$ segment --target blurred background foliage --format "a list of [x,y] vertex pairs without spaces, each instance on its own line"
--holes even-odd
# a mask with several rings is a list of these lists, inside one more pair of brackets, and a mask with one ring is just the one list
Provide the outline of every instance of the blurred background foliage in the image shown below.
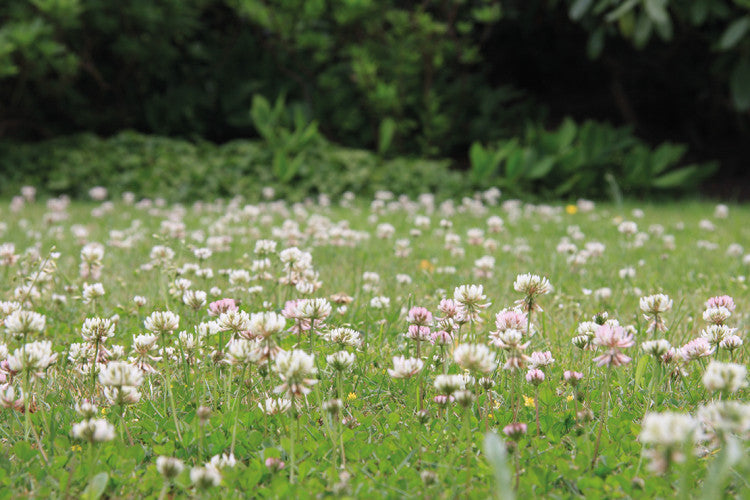
[[[455,191],[499,185],[508,191],[558,197],[606,197],[613,186],[629,195],[689,191],[702,184],[742,186],[722,180],[742,178],[749,148],[748,113],[750,106],[750,0],[424,0],[420,2],[377,0],[16,0],[0,3],[0,176],[5,194],[29,177],[53,193],[77,190],[74,178],[91,179],[95,169],[106,184],[119,183],[135,191],[155,187],[138,185],[142,170],[186,161],[178,173],[200,184],[174,193],[176,198],[228,194],[242,185],[266,181],[298,194],[372,188],[372,178],[393,179],[420,191],[433,184]],[[129,149],[165,155],[126,160]],[[344,176],[338,188],[326,187],[332,176]],[[229,179],[202,180],[206,174]],[[252,174],[256,179],[233,181]]]

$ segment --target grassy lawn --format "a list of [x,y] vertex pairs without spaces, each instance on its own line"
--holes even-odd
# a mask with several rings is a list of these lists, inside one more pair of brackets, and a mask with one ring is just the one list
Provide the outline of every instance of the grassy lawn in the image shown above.
[[[745,345],[721,344],[712,331],[744,337],[750,316],[750,295],[745,277],[750,263],[750,208],[730,205],[726,213],[708,203],[532,205],[516,202],[402,200],[390,199],[292,205],[279,202],[250,205],[238,200],[179,206],[149,202],[34,202],[1,208],[0,248],[3,337],[0,404],[0,497],[226,497],[488,498],[577,497],[597,498],[747,495],[750,460],[746,452],[750,417],[744,385],[720,374],[720,382],[704,383],[705,371],[723,368],[714,362],[745,364]],[[708,298],[729,295],[737,307],[728,318],[703,318]],[[518,276],[527,273],[547,278],[552,288],[536,295],[513,289]],[[642,342],[665,338],[674,349],[663,358],[645,353]],[[641,298],[666,293],[672,307],[649,306],[657,312],[644,314]],[[670,411],[691,417],[662,417],[640,437],[645,414]],[[215,312],[208,305],[223,298],[235,299],[238,311]],[[475,296],[455,290],[462,285],[481,285]],[[185,466],[170,467],[157,457],[175,457]],[[744,380],[743,367],[723,367]],[[564,372],[578,372],[581,381],[576,386]],[[511,315],[520,320],[512,328],[502,322]]]

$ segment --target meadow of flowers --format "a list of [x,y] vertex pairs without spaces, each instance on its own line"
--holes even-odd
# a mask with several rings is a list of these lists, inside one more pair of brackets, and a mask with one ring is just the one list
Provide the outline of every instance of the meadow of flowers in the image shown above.
[[0,207],[0,415],[0,498],[266,497],[273,498],[334,496],[371,498],[656,497],[711,498],[748,495],[750,408],[747,398],[744,338],[750,316],[750,296],[745,276],[750,266],[748,208],[696,203],[670,206],[598,205],[584,199],[572,205],[535,205],[504,199],[496,189],[461,200],[439,202],[428,194],[413,200],[382,191],[374,200],[320,198],[299,205],[276,201],[269,190],[260,204],[237,199],[179,205],[127,195],[110,202],[105,188],[92,188],[89,203],[60,198],[38,201],[31,187]]

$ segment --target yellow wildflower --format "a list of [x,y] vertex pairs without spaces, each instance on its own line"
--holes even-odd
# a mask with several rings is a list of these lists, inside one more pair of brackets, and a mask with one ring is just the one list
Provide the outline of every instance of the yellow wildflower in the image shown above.
[[525,395],[523,395],[524,403],[524,404],[526,407],[535,408],[534,398],[528,397]]
[[347,397],[348,400],[351,401],[356,399],[357,398],[357,394],[353,392],[350,392]]
[[565,208],[566,213],[572,215],[576,214],[578,212],[578,208],[576,205],[572,204],[568,204]]
[[82,447],[79,445],[75,445],[71,446],[71,451],[75,452],[79,452],[82,451]]
[[433,272],[435,267],[434,266],[429,260],[423,259],[420,262],[419,266],[421,270],[429,272]]
[[569,402],[573,401],[574,397],[572,394],[566,397],[566,401]]

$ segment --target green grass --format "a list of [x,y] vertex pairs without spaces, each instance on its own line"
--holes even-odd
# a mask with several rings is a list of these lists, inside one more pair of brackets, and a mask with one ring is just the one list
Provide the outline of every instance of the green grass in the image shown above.
[[[518,470],[518,499],[542,496],[568,498],[699,496],[715,486],[737,496],[749,494],[747,452],[730,467],[720,467],[721,449],[673,466],[666,474],[650,473],[638,439],[641,419],[647,411],[691,412],[712,398],[701,382],[707,359],[686,363],[686,375],[667,384],[655,361],[640,351],[640,342],[649,339],[636,288],[644,295],[666,293],[675,303],[665,317],[669,329],[664,335],[676,348],[701,334],[703,302],[715,295],[731,294],[738,308],[728,322],[742,337],[747,329],[750,300],[742,257],[725,254],[730,243],[750,245],[750,208],[731,205],[728,219],[716,219],[710,204],[598,206],[590,213],[522,207],[517,219],[498,205],[477,216],[467,212],[446,216],[437,209],[419,235],[413,234],[415,214],[401,207],[373,212],[368,201],[358,199],[351,208],[260,204],[257,216],[241,202],[202,207],[144,209],[116,203],[112,211],[98,218],[91,215],[97,203],[71,203],[64,220],[52,223],[43,202],[12,213],[5,203],[0,214],[7,227],[0,242],[14,243],[20,261],[3,269],[2,300],[14,300],[14,289],[34,275],[51,251],[60,253],[49,281],[33,283],[40,291],[26,308],[46,315],[46,329],[26,340],[51,340],[59,358],[33,386],[36,409],[30,416],[34,432],[25,435],[23,412],[4,408],[0,422],[0,498],[77,496],[83,493],[117,498],[186,496],[287,498],[338,495],[356,497],[506,497],[511,488],[498,486],[483,443],[486,429],[505,438],[501,430],[513,420],[512,376],[520,379],[521,394],[533,399],[535,389],[520,375],[498,369],[489,375],[496,384],[490,396],[483,388],[468,413],[452,403],[443,411],[434,402],[433,379],[442,369],[429,361],[430,344],[421,346],[425,369],[412,379],[396,380],[386,374],[394,355],[416,356],[414,342],[405,338],[407,309],[422,305],[438,316],[439,299],[452,296],[455,286],[480,283],[491,305],[481,314],[485,324],[476,327],[475,342],[486,344],[496,314],[522,297],[512,289],[517,274],[532,273],[548,277],[555,291],[538,299],[544,311],[532,317],[538,331],[526,353],[550,349],[556,362],[547,368],[538,396],[542,436],[537,436],[533,403],[521,405],[517,420],[528,425],[528,432],[498,465],[512,479]],[[342,291],[354,299],[344,313],[333,312],[321,330],[347,325],[363,334],[352,372],[343,375],[344,415],[352,426],[342,426],[346,465],[342,470],[337,420],[321,410],[322,403],[334,397],[338,387],[324,357],[338,349],[317,337],[314,348],[319,381],[299,404],[299,436],[291,413],[267,417],[257,406],[280,381],[275,371],[252,365],[244,369],[213,361],[210,353],[226,343],[229,333],[208,335],[197,364],[156,362],[160,374],[146,375],[139,403],[127,407],[122,426],[118,407],[109,405],[98,382],[94,398],[102,416],[116,426],[115,439],[92,447],[72,437],[76,403],[91,396],[90,374],[80,374],[67,358],[70,343],[81,342],[80,329],[85,318],[119,316],[115,334],[105,345],[123,345],[129,355],[133,336],[144,332],[144,319],[153,311],[170,310],[180,315],[179,330],[193,332],[196,325],[211,320],[206,309],[192,311],[168,291],[182,265],[198,262],[190,249],[208,245],[193,237],[231,235],[227,251],[217,251],[199,266],[213,269],[213,279],[187,275],[194,290],[222,289],[208,301],[230,296],[240,301],[243,312],[280,311],[286,300],[304,297],[293,288],[276,283],[282,274],[278,256],[271,255],[271,277],[233,288],[222,270],[251,269],[255,240],[273,238],[282,250],[288,244],[276,231],[287,217],[299,223],[296,245],[311,252],[321,286],[312,297],[327,297]],[[577,324],[602,311],[636,329],[635,346],[625,350],[633,362],[610,370],[609,413],[603,388],[606,369],[591,362],[597,354],[571,345]],[[84,240],[106,245],[101,279],[107,295],[91,304],[82,304],[79,254]],[[221,469],[221,484],[200,494],[191,483],[189,470],[230,449],[234,431],[236,466]],[[607,246],[602,256],[574,266],[555,248],[575,224],[585,236],[574,244],[597,241]],[[179,457],[186,469],[168,486],[154,466],[159,455]],[[349,246],[335,246],[321,236],[342,220],[361,236]],[[167,265],[142,270],[153,245],[171,246],[176,257]],[[446,247],[440,219],[450,220],[466,255],[453,257]],[[650,237],[639,247],[616,229],[618,221],[632,220]],[[480,228],[499,245],[494,251],[466,242],[469,228]],[[561,377],[566,369],[584,373],[577,403]],[[486,255],[496,257],[491,279],[473,275],[474,260]],[[184,237],[169,237],[161,223],[170,216],[185,223]],[[489,234],[485,220],[494,213],[505,219],[504,232]],[[132,237],[131,248],[117,247],[110,242],[112,229]],[[364,272],[377,272],[381,279],[375,291],[363,289]],[[407,257],[394,256],[395,240],[408,237],[411,250]],[[263,463],[269,456],[283,459],[287,468],[274,474]],[[375,229],[380,222],[394,225],[395,236],[378,239]],[[424,382],[426,417],[418,416],[418,381]],[[380,310],[370,306],[372,296],[389,296],[391,306]],[[286,350],[296,345],[297,335],[283,335],[275,340]],[[675,240],[671,250],[652,227],[656,223]],[[596,436],[603,424],[599,457],[592,466]],[[629,265],[636,270],[633,279],[620,279],[618,272]],[[3,334],[10,353],[24,342]],[[77,240],[70,227],[84,225],[89,235]],[[202,405],[211,411],[203,426],[195,412]],[[291,448],[295,447],[295,484],[290,484]],[[133,295],[144,295],[149,302],[140,309],[133,304]],[[592,291],[608,287],[612,297],[600,300]],[[699,229],[701,219],[712,220],[715,231]],[[591,419],[577,419],[574,409],[589,410]],[[734,361],[744,364],[745,346],[734,353]],[[710,358],[727,362],[729,354],[721,350]],[[448,354],[449,373],[462,372]],[[698,247],[701,240],[718,245],[715,250]],[[411,284],[398,283],[398,274],[409,275]],[[730,398],[745,400],[744,388]],[[52,293],[66,298],[64,303],[52,301]],[[250,294],[246,288],[257,285],[263,290]],[[643,218],[634,217],[632,209],[643,210]],[[26,248],[38,248],[38,260]],[[177,348],[176,333],[167,339]],[[501,368],[505,355],[496,349]],[[439,272],[450,265],[456,273]],[[307,337],[299,348],[309,350]],[[746,452],[744,435],[738,445]],[[13,385],[23,386],[20,374]],[[461,335],[472,336],[467,325]]]

